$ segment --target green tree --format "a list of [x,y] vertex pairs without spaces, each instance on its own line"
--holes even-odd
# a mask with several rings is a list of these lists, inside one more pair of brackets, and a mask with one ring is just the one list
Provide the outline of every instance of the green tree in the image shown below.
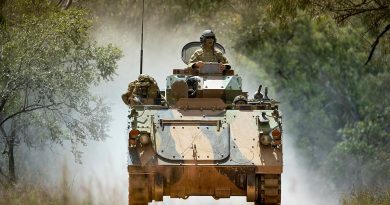
[[390,173],[390,112],[390,95],[388,83],[390,79],[390,74],[389,70],[379,73],[375,75],[371,74],[361,77],[361,84],[357,85],[356,89],[359,96],[358,107],[361,118],[359,120],[348,122],[340,132],[343,140],[337,144],[329,155],[326,166],[328,171],[331,167],[338,173],[333,175],[334,181],[339,181],[344,180],[348,182],[346,185],[373,185],[381,187],[388,186]]
[[390,174],[388,170],[389,163],[389,118],[388,111],[390,104],[388,100],[389,90],[386,85],[389,73],[389,68],[385,62],[377,62],[369,66],[362,63],[366,57],[366,51],[360,36],[363,29],[350,26],[340,27],[325,17],[320,17],[315,21],[302,14],[289,24],[282,27],[276,26],[267,26],[268,32],[257,32],[265,29],[262,24],[253,26],[241,35],[241,40],[238,49],[250,57],[262,67],[273,81],[273,85],[280,95],[281,101],[285,103],[284,110],[291,115],[285,117],[286,123],[291,125],[289,131],[294,133],[301,154],[305,155],[310,165],[313,169],[324,171],[324,176],[332,177],[333,181],[348,187],[355,185],[387,185]]
[[[388,55],[390,48],[390,2],[387,0],[377,0],[373,1],[361,0],[299,0],[290,0],[288,1],[267,1],[269,8],[269,14],[274,17],[282,20],[282,22],[288,23],[297,16],[299,8],[305,10],[315,18],[321,15],[330,15],[338,24],[351,24],[355,26],[363,26],[365,29],[360,32],[361,38],[371,43],[370,51],[366,60],[366,64],[370,62],[375,52],[378,56],[378,60],[384,60],[388,62]],[[378,51],[376,48],[380,45]]]
[[8,172],[4,170],[6,166],[0,166],[0,177],[5,181],[16,182],[15,159],[14,155],[16,146],[23,142],[29,147],[47,142],[62,144],[66,140],[72,144],[74,155],[78,158],[80,153],[76,147],[81,144],[86,145],[86,139],[101,140],[107,136],[107,124],[109,108],[103,104],[101,99],[89,93],[91,86],[96,85],[102,80],[110,80],[114,74],[117,66],[116,61],[122,56],[121,51],[111,45],[102,47],[90,40],[91,17],[85,10],[77,8],[62,10],[46,1],[22,0],[6,1],[2,9],[3,22],[0,33],[0,144],[3,160],[8,162]]

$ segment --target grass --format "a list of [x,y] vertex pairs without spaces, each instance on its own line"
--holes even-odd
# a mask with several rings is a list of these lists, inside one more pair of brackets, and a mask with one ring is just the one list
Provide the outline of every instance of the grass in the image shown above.
[[341,199],[341,205],[390,205],[390,186],[387,190],[379,189],[366,189],[368,188],[363,189],[353,190],[350,194],[344,195]]
[[13,186],[3,187],[0,184],[0,205],[103,205],[110,204],[114,205],[123,204],[123,200],[121,201],[119,192],[114,188],[100,189],[96,190],[96,183],[91,183],[90,186],[85,186],[81,187],[76,190],[71,190],[70,187],[65,184],[60,183],[58,187],[49,186],[41,184],[31,184],[24,182],[20,182]]
[[8,185],[5,187],[0,184],[0,205],[91,205],[110,204],[114,205],[121,204],[119,191],[115,188],[105,187],[97,182],[97,180],[82,184],[80,187],[75,187],[72,181],[68,179],[67,171],[64,171],[61,180],[55,185],[48,185],[47,180],[44,179],[40,180],[36,180],[32,183],[27,180],[21,180],[16,184],[12,186]]
[[60,182],[57,186],[47,186],[42,180],[42,184],[23,182],[19,182],[13,186],[4,187],[0,185],[0,205],[104,205],[108,204],[115,205],[123,204],[123,200],[121,195],[116,187],[104,187],[97,182],[88,184],[72,190],[71,185],[65,181]]
[[[7,188],[0,186],[0,205],[75,205],[82,205],[105,204],[121,204],[114,199],[117,198],[115,193],[109,194],[107,192],[109,190],[101,190],[100,192],[108,196],[105,200],[98,202],[93,200],[93,195],[91,189],[87,188],[83,188],[80,193],[75,193],[70,190],[68,180],[67,182],[66,176],[62,181],[57,188],[48,187],[43,184],[20,182],[14,186],[7,187]],[[365,188],[359,189],[355,189],[349,193],[341,197],[340,202],[341,205],[390,205],[390,187],[387,189],[371,189]]]
[[86,199],[78,199],[65,189],[61,188],[51,189],[40,185],[32,184],[23,184],[19,183],[17,185],[5,188],[6,187],[0,187],[0,205],[41,205],[45,204],[50,205],[86,205],[93,204],[91,198],[87,195]]

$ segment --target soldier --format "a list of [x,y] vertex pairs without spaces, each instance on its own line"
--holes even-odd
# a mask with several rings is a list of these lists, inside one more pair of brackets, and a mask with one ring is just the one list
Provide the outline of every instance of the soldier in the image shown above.
[[122,98],[123,102],[127,105],[130,105],[131,100],[132,96],[135,86],[138,82],[138,80],[136,80],[132,82],[128,85],[128,89],[126,93],[122,94]]
[[[145,74],[141,74],[140,76],[139,74],[138,80],[136,80],[130,83],[128,87],[128,91],[124,94],[122,96],[122,100],[126,103],[124,104],[131,105],[142,104],[146,102],[146,104],[154,104],[156,99],[160,98],[159,89],[157,83],[154,78],[150,76]],[[151,102],[147,101],[151,99]],[[146,101],[144,100],[142,99],[146,99]]]
[[201,35],[200,40],[202,44],[202,47],[194,52],[189,61],[188,67],[190,68],[197,69],[201,68],[204,66],[204,62],[217,62],[221,64],[221,70],[228,69],[230,69],[230,65],[226,65],[228,62],[227,58],[223,55],[223,53],[218,50],[214,48],[214,46],[217,40],[213,31],[211,30],[205,30]]

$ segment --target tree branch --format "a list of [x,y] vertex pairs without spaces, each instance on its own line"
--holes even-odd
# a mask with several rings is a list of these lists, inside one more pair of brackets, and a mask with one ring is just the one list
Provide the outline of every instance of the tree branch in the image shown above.
[[0,122],[0,126],[2,125],[8,120],[14,117],[19,114],[34,111],[40,109],[46,109],[44,108],[50,109],[55,106],[61,105],[63,103],[51,103],[53,104],[45,105],[38,105],[36,104],[25,107],[19,111],[14,113],[10,115]]
[[28,104],[28,84],[25,88],[24,97],[24,103],[23,107],[26,107]]
[[385,10],[388,8],[384,7],[380,7],[376,8],[366,8],[358,9],[352,8],[340,9],[330,10],[336,13],[340,13],[339,15],[334,18],[339,22],[342,22],[349,18],[353,16],[359,15],[368,12],[372,12],[380,10]]
[[68,9],[72,3],[72,0],[58,0],[57,5],[59,7],[63,7],[64,10]]
[[15,79],[11,80],[8,81],[4,87],[5,88],[1,91],[1,95],[0,97],[4,99],[4,107],[5,103],[13,91],[17,90],[18,89],[24,85],[24,83],[23,82],[19,83],[14,83],[20,80],[20,76],[16,76]]
[[390,24],[388,24],[383,31],[379,34],[374,42],[371,46],[372,47],[368,58],[366,62],[365,61],[365,65],[367,65],[371,59],[373,55],[377,45],[378,44],[380,39],[386,32],[390,30]]
[[1,98],[0,101],[1,99],[0,103],[1,101],[0,106],[0,113],[1,113],[7,101],[7,98],[0,97]]
[[3,155],[7,153],[8,151],[7,152],[8,144],[8,136],[3,126],[0,126],[0,130],[3,136],[3,137],[5,140],[4,144],[5,144],[4,150],[3,150],[1,154]]
[[353,3],[354,8],[355,7],[360,7],[364,5],[368,5],[372,2],[371,1],[367,2],[367,0],[363,0],[362,2],[358,4],[355,4]]

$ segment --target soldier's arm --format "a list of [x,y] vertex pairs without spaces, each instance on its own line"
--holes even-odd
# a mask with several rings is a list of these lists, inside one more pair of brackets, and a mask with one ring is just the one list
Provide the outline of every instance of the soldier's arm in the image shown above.
[[189,61],[188,68],[193,68],[193,69],[197,68],[196,63],[199,61],[201,61],[199,52],[197,51],[195,51],[193,55],[191,57]]
[[228,62],[227,58],[222,54],[224,53],[219,52],[217,53],[218,61],[223,64],[224,64],[224,69],[228,70],[232,67],[228,64]]
[[216,49],[216,54],[218,62],[224,64],[228,64],[228,60],[227,59],[223,54],[223,53],[217,50]]
[[136,83],[137,85],[138,80],[136,80],[134,81],[130,83],[129,83],[128,87],[127,92],[122,95],[122,99],[123,101],[126,105],[130,105],[132,96],[133,96],[133,93],[135,89]]
[[132,106],[133,105],[137,105],[142,104],[141,100],[141,96],[139,92],[139,85],[136,85],[133,91],[129,101],[130,101],[130,105]]
[[121,99],[122,97],[123,102],[127,105],[130,105],[130,103],[129,99],[131,94],[129,92],[125,92],[127,93],[122,94]]

